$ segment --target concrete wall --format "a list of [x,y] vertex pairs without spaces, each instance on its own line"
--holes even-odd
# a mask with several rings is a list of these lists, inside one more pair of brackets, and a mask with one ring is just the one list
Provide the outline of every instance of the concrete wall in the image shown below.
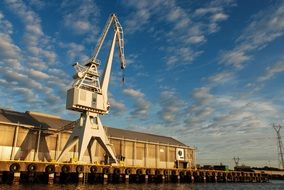
[[[38,161],[49,161],[56,160],[68,139],[70,134],[69,132],[57,133],[54,131],[44,131],[34,127],[17,124],[0,123],[0,160],[15,160]],[[156,168],[175,168],[176,152],[177,147],[170,145],[162,144],[132,140],[133,139],[114,138],[110,137],[110,141],[117,156],[125,156],[125,166],[153,167]],[[94,146],[92,147],[92,151],[95,161],[100,163],[104,162],[104,158],[105,152],[99,144],[95,142]],[[188,167],[195,167],[195,161],[194,150],[187,147],[181,147],[185,149],[185,160],[189,162]],[[75,146],[70,152],[63,157],[62,161],[68,161],[72,158],[77,158],[77,146]],[[84,156],[84,161],[90,162],[88,151],[87,150]]]

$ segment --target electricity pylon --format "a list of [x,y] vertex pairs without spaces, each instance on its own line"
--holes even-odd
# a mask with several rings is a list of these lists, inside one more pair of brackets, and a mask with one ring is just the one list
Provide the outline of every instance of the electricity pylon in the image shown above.
[[273,128],[274,128],[277,134],[277,140],[278,154],[279,164],[280,168],[284,169],[284,165],[283,152],[283,144],[281,139],[280,130],[282,126],[281,125],[277,125],[273,124]]
[[233,159],[235,163],[236,167],[238,167],[239,162],[240,158],[238,157],[234,157]]

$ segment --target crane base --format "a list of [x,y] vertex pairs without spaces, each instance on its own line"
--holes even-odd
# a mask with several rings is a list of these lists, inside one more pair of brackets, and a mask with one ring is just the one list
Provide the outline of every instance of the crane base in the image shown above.
[[98,114],[89,112],[84,112],[86,113],[82,113],[79,122],[77,123],[70,136],[59,157],[58,157],[57,161],[60,161],[67,152],[73,147],[77,144],[78,144],[78,162],[83,162],[83,156],[87,148],[90,156],[90,161],[94,163],[93,155],[91,151],[92,146],[95,140],[100,144],[106,153],[113,161],[113,162],[117,163],[117,158],[116,160],[115,154],[112,148],[111,147],[109,140],[104,129],[99,117]]

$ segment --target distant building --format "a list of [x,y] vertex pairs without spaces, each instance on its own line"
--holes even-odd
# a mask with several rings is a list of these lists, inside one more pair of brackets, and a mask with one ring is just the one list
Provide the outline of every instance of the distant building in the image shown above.
[[[71,132],[70,130],[74,122],[62,119],[56,116],[33,112],[28,111],[24,113],[4,109],[0,109],[0,160],[15,160],[38,161],[49,161],[56,160],[65,144]],[[117,157],[123,159],[126,166],[134,166],[160,168],[172,168],[176,167],[195,168],[195,149],[184,144],[173,138],[151,134],[143,133],[128,130],[106,127],[105,128]],[[91,154],[93,154],[94,160],[99,163],[106,162],[105,152],[98,142],[92,148]],[[68,161],[72,158],[77,158],[77,147],[75,146],[69,153],[65,155],[62,161]],[[90,163],[88,151],[86,151],[84,158],[85,162]]]

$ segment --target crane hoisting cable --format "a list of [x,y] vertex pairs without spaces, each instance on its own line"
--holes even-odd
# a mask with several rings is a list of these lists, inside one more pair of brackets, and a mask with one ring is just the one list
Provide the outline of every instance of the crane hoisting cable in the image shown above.
[[125,74],[123,70],[122,72],[122,82],[124,85],[125,81]]

